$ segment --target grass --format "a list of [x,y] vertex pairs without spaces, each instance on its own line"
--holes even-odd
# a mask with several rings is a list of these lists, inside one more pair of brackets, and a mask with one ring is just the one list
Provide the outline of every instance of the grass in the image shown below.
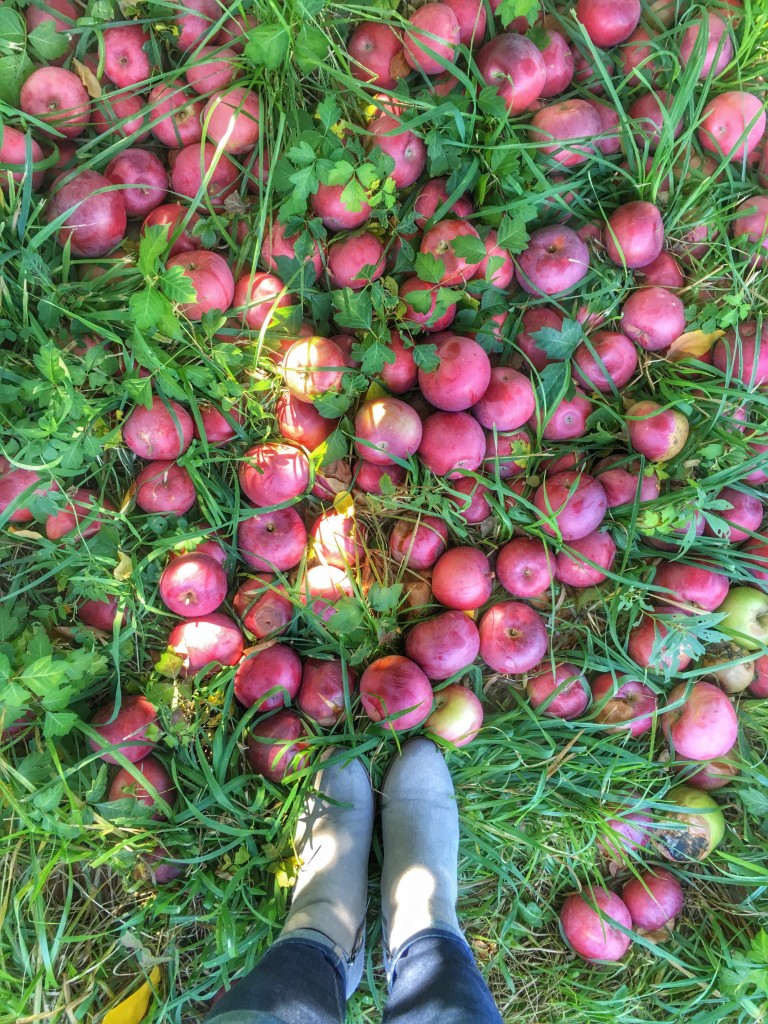
[[[44,720],[23,739],[0,748],[0,802],[4,821],[0,891],[0,1024],[93,1021],[159,963],[164,980],[146,1020],[155,1024],[199,1021],[215,993],[251,967],[281,927],[296,865],[290,839],[311,767],[279,786],[254,777],[244,765],[244,737],[255,714],[236,708],[232,668],[193,682],[178,680],[161,656],[172,621],[156,591],[168,550],[194,537],[217,532],[235,561],[233,526],[246,512],[235,472],[244,448],[273,431],[272,408],[280,386],[266,350],[297,327],[297,310],[283,326],[247,338],[212,316],[196,327],[177,317],[173,327],[137,329],[131,297],[144,288],[170,287],[161,255],[149,258],[131,237],[116,260],[79,261],[56,245],[40,194],[26,183],[6,195],[0,221],[0,429],[2,449],[20,465],[45,465],[59,480],[93,488],[118,510],[88,542],[51,543],[40,527],[61,498],[34,498],[35,522],[0,534],[0,649],[14,682],[1,682],[0,702],[28,701]],[[641,803],[657,809],[676,780],[659,734],[634,741],[607,733],[591,713],[572,723],[538,718],[524,697],[524,679],[492,676],[476,667],[466,677],[487,705],[486,728],[470,747],[449,753],[462,822],[460,915],[505,1020],[525,1024],[762,1021],[767,1011],[768,710],[764,701],[740,697],[739,777],[717,795],[728,822],[725,842],[705,863],[674,867],[686,889],[686,904],[671,940],[658,946],[639,938],[621,965],[588,967],[566,950],[556,919],[565,894],[605,879],[608,869],[599,845],[609,819]],[[699,151],[695,133],[708,97],[733,88],[766,94],[768,16],[762,5],[746,0],[735,59],[718,79],[698,82],[696,62],[684,69],[675,60],[682,27],[703,9],[678,2],[676,28],[656,28],[652,59],[668,76],[673,99],[656,152],[633,140],[628,106],[652,81],[646,66],[644,84],[599,70],[607,98],[619,112],[626,158],[595,155],[561,180],[547,172],[521,118],[507,120],[487,93],[437,97],[417,74],[394,92],[413,101],[402,119],[428,141],[431,174],[450,174],[449,191],[474,193],[484,219],[523,247],[527,230],[567,213],[578,227],[637,197],[659,203],[673,251],[702,223],[712,232],[707,254],[687,261],[684,297],[690,329],[717,330],[766,312],[767,278],[729,231],[737,204],[756,190],[751,169],[721,160],[715,179],[696,172],[675,182],[674,171]],[[627,633],[654,597],[651,544],[698,511],[718,526],[718,491],[729,484],[765,497],[742,478],[762,462],[733,427],[733,410],[747,402],[755,440],[768,441],[767,394],[695,364],[648,353],[632,392],[674,405],[691,418],[691,439],[655,502],[616,509],[610,521],[620,554],[605,584],[585,592],[554,591],[541,602],[555,657],[591,671],[638,672],[625,650]],[[243,272],[254,267],[272,210],[281,203],[303,218],[316,161],[303,179],[295,150],[303,141],[324,161],[367,160],[357,138],[372,99],[350,74],[343,41],[350,26],[373,14],[368,5],[254,2],[261,25],[241,63],[242,80],[260,90],[270,162],[266,183],[217,210],[197,196],[207,244],[229,246],[246,225],[234,264]],[[322,624],[299,605],[288,637],[302,655],[340,655],[358,670],[382,650],[398,649],[408,618],[401,571],[382,555],[392,520],[413,513],[439,515],[456,540],[492,552],[521,528],[538,536],[528,492],[508,507],[509,488],[494,470],[475,475],[489,488],[495,521],[468,530],[449,486],[412,461],[408,488],[355,504],[369,536],[369,566],[334,624]],[[201,401],[243,404],[242,438],[220,449],[197,441],[181,460],[196,484],[200,511],[179,519],[141,514],[130,499],[138,462],[120,442],[120,421],[151,386],[198,414]],[[180,796],[167,821],[150,820],[133,801],[105,802],[109,771],[88,749],[86,723],[93,709],[115,690],[145,692],[161,706],[164,754]],[[280,270],[322,334],[357,328],[368,362],[339,403],[343,429],[315,460],[340,458],[353,431],[348,413],[381,365],[379,325],[402,315],[387,279],[354,303],[316,287],[297,263]],[[621,395],[597,396],[587,436],[556,446],[533,437],[525,474],[535,484],[553,457],[573,449],[585,459],[625,450]],[[582,302],[612,318],[634,285],[634,278],[593,249],[592,268],[577,294],[554,304],[571,319]],[[338,742],[364,757],[377,786],[397,744],[366,725],[353,700],[335,732],[311,736],[314,751]],[[352,1023],[379,1020],[384,993],[376,920],[381,842],[375,837],[371,860],[370,953],[363,985],[348,1009]],[[480,335],[506,359],[525,366],[514,344],[524,306],[486,288],[478,301],[462,301],[456,326],[472,331],[497,311],[509,314],[500,341]],[[748,563],[740,550],[688,530],[677,558],[707,557],[734,582],[750,582]],[[147,86],[174,79],[169,46],[174,3],[139,4],[125,11],[152,29],[154,52],[165,68]],[[111,638],[78,626],[72,610],[79,599],[115,595],[130,618]],[[76,27],[77,57],[93,50],[103,28],[122,19],[118,9],[99,1]],[[679,623],[675,642],[698,651],[719,638],[716,615]],[[155,887],[145,857],[160,842],[183,868],[183,879]],[[373,223],[408,233],[411,201],[382,194]],[[122,145],[86,138],[82,162],[100,170]],[[549,11],[591,51],[564,4]],[[70,340],[92,333],[110,343],[79,353]],[[0,117],[19,124],[13,93],[1,93]],[[541,376],[538,394],[552,406],[553,379]],[[468,60],[458,77],[472,88],[478,72]],[[649,674],[648,683],[662,694],[673,680]],[[23,71],[24,49],[3,50]],[[622,872],[640,871],[645,855],[630,859]],[[47,680],[39,674],[47,656],[57,668]],[[704,672],[695,664],[679,676],[692,681]],[[401,25],[403,15],[387,8],[386,19]],[[92,261],[107,272],[89,277]]]

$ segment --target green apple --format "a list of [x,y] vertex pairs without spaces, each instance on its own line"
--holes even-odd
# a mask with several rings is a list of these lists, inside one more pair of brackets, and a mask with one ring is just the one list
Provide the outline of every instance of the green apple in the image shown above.
[[734,637],[742,647],[748,650],[758,650],[762,647],[768,645],[768,594],[751,587],[732,587],[725,599],[715,611],[726,615],[718,627],[721,631]]
[[657,824],[652,833],[655,845],[666,859],[678,862],[705,859],[724,838],[725,822],[721,809],[714,799],[707,793],[689,786],[682,785],[672,789],[664,799],[669,808],[658,810]]

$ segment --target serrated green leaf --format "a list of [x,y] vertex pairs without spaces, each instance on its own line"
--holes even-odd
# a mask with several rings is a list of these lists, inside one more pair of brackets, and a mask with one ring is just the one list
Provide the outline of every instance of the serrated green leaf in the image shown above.
[[385,587],[375,581],[369,589],[368,596],[368,600],[371,607],[375,612],[382,613],[391,612],[396,609],[402,597],[403,585],[398,583]]
[[158,273],[161,258],[169,247],[168,238],[169,234],[167,225],[158,224],[147,227],[140,240],[137,266],[142,275],[146,278],[154,277]]
[[76,714],[62,710],[47,711],[44,718],[43,727],[43,733],[46,738],[60,737],[69,734],[80,719]]
[[524,217],[518,216],[512,217],[504,215],[497,230],[497,244],[512,255],[518,255],[526,249],[530,236],[526,228],[526,221]]
[[157,328],[165,317],[173,313],[169,300],[158,290],[148,286],[141,289],[131,295],[129,301],[129,310],[134,326],[140,330],[149,331]]
[[286,158],[292,163],[297,166],[308,166],[315,163],[317,159],[317,153],[307,141],[303,140],[296,145],[289,148],[286,153]]
[[420,252],[416,254],[414,261],[414,269],[417,277],[421,280],[428,283],[439,283],[445,274],[445,263],[440,257],[428,252]]
[[560,330],[553,328],[546,327],[534,332],[531,336],[536,342],[538,347],[549,357],[556,360],[568,360],[583,339],[583,329],[581,324],[575,321],[565,319]]
[[358,180],[353,177],[347,184],[341,193],[340,200],[347,210],[354,212],[360,212],[369,200],[368,194]]
[[417,367],[427,372],[433,372],[439,366],[440,360],[437,354],[437,348],[436,344],[422,343],[414,346],[412,350],[414,361]]
[[479,263],[485,258],[486,254],[485,245],[481,239],[470,235],[460,235],[451,242],[451,246],[454,253],[457,257],[465,260],[470,263]]
[[315,399],[312,403],[321,416],[328,419],[336,419],[341,417],[350,407],[353,401],[353,397],[343,393],[335,393],[330,391]]
[[534,25],[539,12],[539,0],[502,0],[496,12],[503,26],[506,27],[515,19],[525,17],[528,21],[529,25]]
[[309,195],[317,191],[319,183],[314,165],[310,165],[299,169],[289,176],[289,180],[294,186],[295,191],[294,196],[295,202],[304,203]]
[[52,655],[47,654],[24,667],[19,680],[36,695],[42,697],[63,683],[66,678],[66,667],[62,660],[53,660]]
[[336,312],[333,317],[338,325],[355,330],[368,330],[371,326],[373,313],[371,298],[365,291],[355,292],[351,287],[333,291],[333,301]]
[[333,94],[331,93],[318,104],[316,113],[319,121],[327,133],[330,130],[331,126],[337,123],[341,116],[341,109],[337,103]]
[[536,387],[539,416],[542,420],[554,409],[565,393],[570,383],[570,371],[567,363],[552,363],[543,368],[538,374],[539,380]]
[[182,266],[176,265],[163,272],[158,281],[158,285],[163,294],[172,302],[187,303],[194,302],[197,297],[196,288]]
[[346,185],[355,173],[355,169],[353,165],[347,161],[337,161],[320,177],[324,184],[335,186]]
[[[62,781],[58,781],[41,789],[40,789],[32,796],[31,801],[32,805],[39,811],[48,813],[55,809],[60,803],[63,797],[65,789],[65,783]],[[58,735],[55,732],[51,735]],[[45,733],[46,737],[50,734]],[[76,719],[78,716],[72,716]]]
[[33,362],[44,379],[52,383],[60,383],[69,380],[69,373],[60,351],[53,343],[47,343],[33,356]]

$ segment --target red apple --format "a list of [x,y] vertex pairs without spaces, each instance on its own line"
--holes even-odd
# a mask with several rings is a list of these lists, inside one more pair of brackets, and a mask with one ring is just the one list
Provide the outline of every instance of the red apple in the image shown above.
[[480,622],[480,655],[489,667],[497,672],[505,674],[520,674],[529,671],[541,661],[547,651],[548,637],[547,629],[539,614],[527,605],[513,601],[506,601],[493,606],[483,616]]
[[604,490],[598,480],[585,473],[567,471],[547,476],[534,495],[534,504],[541,514],[543,531],[551,536],[559,535],[566,542],[579,540],[596,530],[604,518],[608,507]]
[[573,893],[566,898],[560,913],[560,922],[564,937],[575,953],[587,961],[614,962],[621,960],[631,945],[631,936],[627,933],[632,927],[632,920],[628,910],[619,896],[604,888],[591,888],[583,893]]
[[308,763],[307,744],[302,738],[306,735],[306,730],[299,716],[292,709],[284,708],[269,716],[259,719],[251,725],[247,742],[246,755],[251,766],[255,772],[274,782],[282,782],[286,776],[305,767]]
[[532,706],[536,709],[543,708],[541,713],[546,716],[560,718],[567,720],[577,718],[584,713],[590,703],[590,692],[584,676],[575,666],[562,662],[553,669],[549,669],[530,677],[527,682],[527,692]]
[[404,27],[403,53],[405,60],[410,67],[427,75],[435,75],[441,73],[447,65],[452,64],[456,48],[460,40],[459,22],[453,10],[445,3],[429,2],[416,9]]
[[296,697],[301,683],[302,671],[301,659],[291,647],[285,644],[275,642],[267,646],[263,646],[245,651],[243,659],[238,665],[234,678],[234,695],[246,709],[255,705],[262,711],[276,710],[286,706]]
[[738,721],[733,705],[725,693],[718,686],[700,680],[688,688],[687,684],[681,683],[671,689],[667,696],[667,709],[663,713],[661,719],[662,728],[667,741],[673,748],[676,755],[690,760],[705,761],[721,757],[731,750],[738,736]]
[[290,570],[300,562],[306,550],[307,540],[306,528],[295,508],[289,507],[271,512],[265,512],[243,519],[238,526],[237,539],[240,556],[246,563],[257,570],[269,572]]
[[481,48],[476,58],[478,68],[485,84],[494,87],[506,104],[510,117],[527,111],[541,94],[545,87],[547,75],[546,66],[541,51],[526,37],[513,32],[507,32],[499,35]]
[[393,732],[402,732],[420,725],[432,711],[433,699],[432,688],[428,678],[415,662],[397,655],[389,655],[377,659],[368,666],[360,679],[359,690],[364,712],[375,722],[383,722],[382,729]]

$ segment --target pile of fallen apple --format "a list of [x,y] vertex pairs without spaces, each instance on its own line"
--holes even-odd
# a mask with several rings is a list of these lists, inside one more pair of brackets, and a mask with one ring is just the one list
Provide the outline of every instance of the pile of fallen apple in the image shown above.
[[[768,480],[761,396],[768,385],[768,328],[753,320],[692,342],[681,290],[710,243],[706,223],[669,249],[662,208],[639,198],[621,203],[578,230],[560,215],[533,226],[523,245],[509,245],[451,178],[431,176],[427,146],[407,127],[409,93],[463,94],[470,52],[482,86],[496,91],[556,180],[597,153],[621,166],[626,133],[595,69],[600,60],[651,82],[649,38],[672,29],[676,5],[662,0],[578,0],[574,14],[542,17],[530,39],[526,20],[488,30],[483,2],[426,3],[399,25],[364,21],[346,40],[351,73],[369,86],[377,114],[343,130],[387,169],[394,203],[382,220],[371,195],[352,198],[346,184],[318,181],[301,224],[286,228],[277,205],[258,244],[262,270],[234,274],[235,250],[205,248],[194,226],[208,203],[225,217],[233,193],[259,195],[279,154],[264,146],[258,94],[247,84],[242,54],[255,19],[220,16],[218,4],[202,0],[177,18],[175,77],[144,91],[152,72],[147,26],[130,22],[103,32],[103,48],[32,71],[22,87],[18,120],[3,126],[0,153],[5,193],[23,184],[25,163],[56,160],[46,216],[85,274],[135,250],[137,238],[165,238],[165,269],[179,268],[192,293],[175,307],[190,329],[220,310],[243,343],[259,347],[261,378],[276,381],[271,420],[249,426],[244,406],[202,401],[194,412],[159,392],[122,421],[122,442],[135,458],[136,475],[126,515],[182,516],[206,538],[171,554],[158,583],[159,595],[176,620],[167,638],[178,676],[201,680],[234,666],[234,694],[241,707],[259,712],[249,723],[246,753],[254,770],[275,781],[306,766],[312,735],[344,721],[396,732],[422,728],[448,744],[465,745],[481,730],[484,703],[461,679],[473,663],[523,684],[532,708],[551,719],[588,718],[632,742],[659,723],[683,785],[669,792],[666,818],[627,814],[615,824],[618,861],[650,842],[671,861],[706,857],[724,834],[722,814],[706,792],[727,784],[739,769],[729,757],[739,734],[734,694],[768,695],[768,549],[758,488]],[[688,417],[654,387],[660,367],[674,359],[708,380],[729,381],[732,401],[720,410],[720,428],[746,438],[747,459],[738,485],[719,489],[719,520],[692,508],[664,532],[638,529],[638,540],[664,552],[651,570],[645,614],[620,639],[637,672],[594,672],[558,657],[555,609],[589,588],[621,584],[616,532],[633,507],[640,510],[694,472]],[[764,263],[768,212],[764,94],[753,92],[714,89],[702,112],[690,161],[698,173],[721,175],[728,164],[751,167],[753,197],[742,200],[731,230]],[[658,868],[625,884],[622,898],[606,889],[567,898],[562,929],[576,951],[589,959],[617,959],[628,949],[630,928],[656,934],[679,912],[683,894],[673,874]],[[286,333],[282,314],[301,305],[301,287],[286,275],[292,267],[335,295],[394,285],[386,358],[345,419],[328,414],[329,400],[361,375],[368,332],[319,335],[309,321]],[[109,797],[130,793],[161,811],[175,799],[170,774],[157,756],[158,712],[144,696],[131,694],[98,710],[93,719],[93,747],[118,768]],[[332,620],[350,601],[366,601],[371,565],[385,558],[402,585],[401,631],[361,672]],[[198,497],[191,474],[178,460],[202,441],[237,457],[237,485],[248,504],[226,537],[195,516]],[[731,0],[674,34],[682,66],[698,60],[702,82],[729,68],[742,13]],[[120,505],[89,488],[74,487],[43,525],[47,539],[85,545]],[[51,474],[6,460],[0,480],[0,506],[6,523],[30,523],[32,495],[62,491]],[[647,87],[628,107],[636,144],[651,154],[670,126],[662,89]],[[671,640],[684,616],[719,613],[718,630],[731,640],[698,664]],[[440,488],[471,541],[457,544],[446,518],[396,508],[418,468],[423,489]],[[618,310],[590,304],[589,273],[595,265],[625,269],[634,285]],[[301,659],[288,637],[313,615],[339,643],[337,659]],[[121,601],[81,602],[74,613],[85,625],[111,634],[127,624]],[[702,533],[737,548],[745,577],[734,584],[695,547]],[[479,332],[451,329],[457,313],[490,294],[507,302]],[[608,402],[620,423],[612,450],[589,446],[590,416]],[[78,10],[72,0],[55,0],[56,17],[28,7],[28,30],[47,17],[67,39]],[[117,155],[79,167],[78,147],[95,138]],[[558,363],[568,371],[555,398],[541,384]],[[70,350],[77,357],[105,341],[79,331]],[[32,188],[42,191],[52,171],[32,169]],[[373,520],[388,533],[385,551],[375,545]],[[625,929],[605,928],[592,903]]]

